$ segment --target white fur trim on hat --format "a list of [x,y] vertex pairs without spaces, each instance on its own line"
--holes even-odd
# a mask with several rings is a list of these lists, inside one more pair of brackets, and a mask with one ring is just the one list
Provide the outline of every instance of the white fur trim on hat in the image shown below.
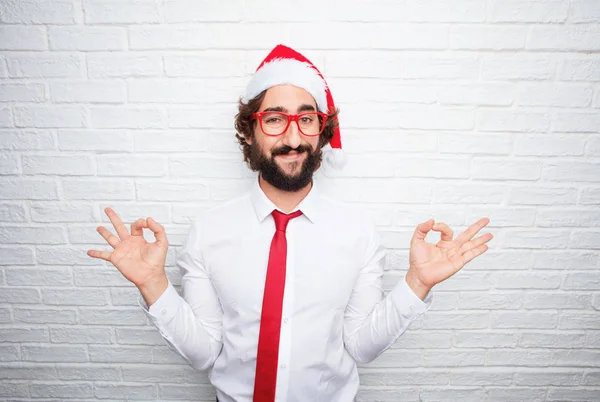
[[328,113],[328,108],[326,94],[327,86],[325,82],[311,65],[294,59],[275,59],[272,61],[264,64],[260,69],[255,72],[248,85],[242,101],[246,103],[258,95],[263,91],[277,85],[288,84],[296,86],[304,89],[312,95],[316,102],[318,110],[324,113]]
[[346,165],[347,161],[347,156],[343,150],[339,148],[333,148],[328,144],[323,147],[323,153],[325,161],[332,167],[335,169],[341,169]]

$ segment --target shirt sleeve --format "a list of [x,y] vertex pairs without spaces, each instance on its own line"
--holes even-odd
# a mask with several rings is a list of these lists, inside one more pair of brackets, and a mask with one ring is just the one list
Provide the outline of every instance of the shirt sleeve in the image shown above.
[[192,225],[185,241],[178,255],[176,263],[182,275],[181,284],[182,296],[180,296],[170,281],[166,290],[149,308],[141,295],[138,298],[138,303],[146,315],[157,328],[169,347],[183,357],[190,365],[199,370],[205,370],[211,367],[222,349],[222,309],[208,272],[202,259],[201,244],[201,226],[197,218]]
[[407,284],[404,277],[384,298],[382,283],[386,250],[381,244],[374,226],[369,220],[365,228],[368,234],[366,257],[354,287],[344,315],[344,340],[345,346],[348,351],[358,363],[369,363],[391,346],[409,327],[414,320],[430,308],[433,298],[431,290],[424,300],[420,299]]

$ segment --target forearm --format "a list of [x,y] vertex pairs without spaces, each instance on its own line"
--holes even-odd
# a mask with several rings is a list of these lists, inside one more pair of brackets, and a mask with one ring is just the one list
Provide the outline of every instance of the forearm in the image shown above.
[[[222,346],[220,334],[221,328],[221,323],[216,321],[201,320],[195,316],[191,307],[177,292],[171,283],[167,281],[167,287],[159,297],[146,310],[144,305],[140,303],[148,316],[170,347],[187,360],[190,365],[199,370],[204,370],[212,366],[220,352]],[[151,301],[159,288],[158,283],[155,287],[145,289],[151,297],[147,299]],[[147,295],[143,295],[145,302]]]
[[431,297],[427,296],[424,302],[412,291],[404,278],[391,292],[376,305],[368,316],[361,319],[349,317],[344,331],[348,330],[344,337],[346,348],[358,363],[367,363],[373,360],[392,345],[410,326],[416,318],[429,308]]
[[164,293],[168,286],[168,280],[165,274],[164,274],[156,278],[153,278],[149,280],[142,285],[137,286],[147,306],[152,306],[160,297]]

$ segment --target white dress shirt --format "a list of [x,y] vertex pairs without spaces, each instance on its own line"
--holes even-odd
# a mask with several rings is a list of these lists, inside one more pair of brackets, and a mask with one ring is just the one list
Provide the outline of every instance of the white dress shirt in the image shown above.
[[[429,309],[432,299],[431,291],[423,302],[402,279],[385,298],[382,289],[385,249],[381,246],[375,227],[367,213],[356,207],[333,200],[321,194],[314,182],[312,189],[297,207],[303,214],[289,222],[286,233],[288,245],[276,392],[276,401],[303,402],[348,402],[354,400],[359,386],[357,363],[370,362],[394,343],[418,316]],[[264,194],[257,181],[247,194],[200,214],[193,222],[188,235],[177,257],[177,265],[182,273],[180,297],[170,281],[166,290],[149,309],[140,295],[138,302],[171,348],[198,370],[210,370],[209,379],[215,387],[220,402],[252,402],[262,303],[270,245],[276,228],[270,212],[277,208]]]

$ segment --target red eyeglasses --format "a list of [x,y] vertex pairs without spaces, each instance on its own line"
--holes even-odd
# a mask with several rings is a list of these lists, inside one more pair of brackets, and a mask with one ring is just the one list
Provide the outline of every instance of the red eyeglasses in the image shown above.
[[311,111],[298,114],[291,114],[280,112],[268,111],[266,112],[258,112],[251,115],[251,119],[258,119],[262,130],[266,135],[273,136],[282,135],[288,128],[291,122],[295,120],[300,132],[306,136],[318,136],[323,132],[328,115],[325,113]]

